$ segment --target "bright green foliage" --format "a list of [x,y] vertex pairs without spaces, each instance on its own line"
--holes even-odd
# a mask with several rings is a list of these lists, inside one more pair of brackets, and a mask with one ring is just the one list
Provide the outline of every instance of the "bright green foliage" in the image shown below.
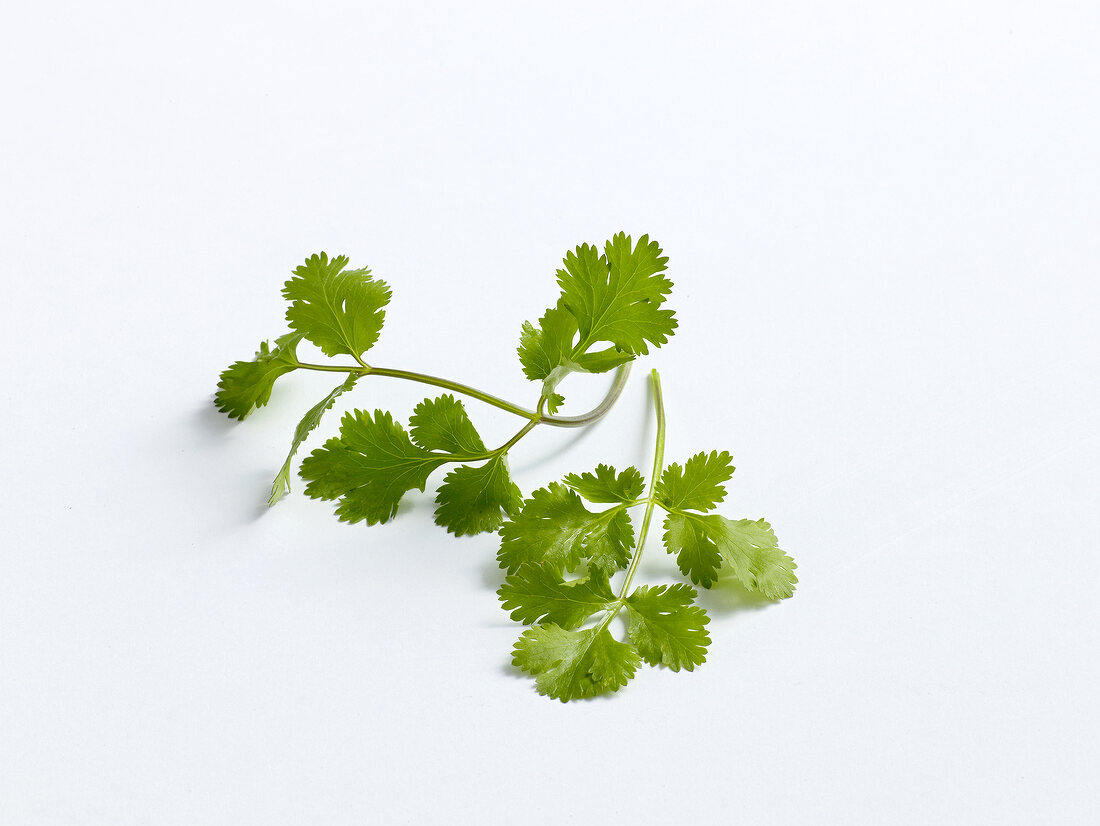
[[[660,247],[643,236],[635,247],[630,238],[621,232],[605,244],[605,252],[602,256],[594,245],[583,244],[567,254],[557,278],[562,292],[557,304],[540,318],[537,326],[527,321],[523,326],[518,351],[525,375],[531,380],[542,381],[548,411],[553,415],[562,401],[555,391],[559,383],[572,372],[600,373],[613,369],[648,351],[647,342],[660,347],[672,335],[677,325],[673,311],[660,308],[673,285],[662,274],[666,268],[667,258],[662,256]],[[599,341],[612,345],[597,351],[591,350]]]
[[691,457],[682,468],[674,462],[664,470],[656,490],[656,496],[667,508],[709,511],[724,499],[727,490],[720,484],[730,479],[734,471],[729,453],[713,451],[709,454],[699,453]]
[[611,348],[595,352],[586,352],[586,348],[576,347],[577,321],[560,300],[557,306],[549,310],[540,318],[538,328],[526,321],[521,329],[521,343],[518,351],[525,375],[532,380],[542,380],[543,394],[548,398],[547,409],[553,415],[564,399],[554,391],[559,383],[572,372],[596,373],[605,372],[632,360],[634,355]]
[[633,467],[629,467],[620,474],[616,474],[615,468],[600,463],[593,473],[569,474],[563,479],[564,483],[590,502],[599,503],[632,503],[640,497],[644,489],[644,481],[639,471]]
[[[635,535],[626,510],[641,501],[645,481],[633,466],[620,473],[608,465],[599,465],[594,472],[567,475],[564,485],[554,483],[538,491],[525,503],[522,512],[501,528],[502,541],[498,560],[510,572],[497,594],[513,620],[537,626],[523,633],[516,645],[514,664],[535,676],[538,691],[564,701],[617,690],[632,676],[640,659],[675,670],[691,670],[704,662],[710,640],[705,628],[708,621],[705,611],[694,604],[696,590],[685,584],[653,587],[641,586],[625,597],[633,567],[619,597],[609,588],[608,575],[628,564]],[[621,522],[630,541],[622,544],[612,566],[600,558],[601,544],[591,542],[592,525],[611,526]],[[629,644],[616,640],[607,628],[611,619],[625,606],[628,617]],[[580,497],[614,506],[596,515],[586,509]],[[586,563],[588,577],[566,581],[562,570],[571,570]],[[576,631],[592,620],[596,625],[586,630]]]
[[[336,501],[340,520],[373,524],[393,519],[407,490],[424,490],[433,471],[453,463],[436,493],[435,522],[457,536],[500,531],[498,562],[508,572],[497,594],[513,620],[529,625],[514,646],[513,664],[534,676],[538,692],[564,701],[617,691],[630,680],[641,663],[689,672],[705,662],[709,642],[707,613],[695,603],[697,591],[686,583],[631,587],[655,507],[665,509],[664,543],[687,578],[705,588],[727,575],[773,600],[791,596],[796,583],[794,562],[780,547],[767,521],[731,520],[711,512],[724,499],[733,468],[728,452],[698,453],[682,465],[664,466],[665,420],[659,377],[653,372],[657,430],[653,477],[648,485],[634,466],[620,472],[605,464],[536,490],[525,500],[510,475],[507,451],[538,424],[576,425],[595,421],[609,405],[566,421],[556,416],[564,400],[557,387],[572,373],[602,373],[621,366],[665,343],[678,327],[673,312],[663,307],[672,285],[665,275],[667,260],[657,243],[619,233],[600,248],[584,243],[568,254],[556,276],[561,295],[536,323],[523,324],[518,353],[525,376],[541,384],[538,400],[528,408],[453,381],[407,370],[368,365],[362,358],[381,334],[391,290],[366,269],[347,269],[348,258],[321,253],[308,258],[283,288],[289,332],[261,347],[253,360],[236,362],[222,373],[215,399],[218,408],[238,420],[268,402],[278,377],[298,369],[346,372],[348,377],[303,415],[294,432],[290,451],[271,488],[271,505],[288,492],[293,458],[340,396],[371,375],[401,378],[445,388],[525,419],[524,427],[500,447],[488,450],[461,401],[449,393],[418,403],[406,429],[390,412],[354,410],[342,417],[339,433],[305,458],[300,467],[308,496]],[[304,339],[329,356],[343,356],[342,363],[322,365],[299,361],[296,350]],[[629,510],[644,505],[641,535],[636,535]],[[626,638],[617,640],[610,629],[617,616],[626,621]],[[626,574],[613,590],[611,578],[625,567]]]
[[[331,259],[323,252],[309,258],[284,285],[283,295],[290,302],[286,316],[292,331],[277,338],[274,348],[263,342],[253,361],[235,363],[222,373],[215,399],[218,409],[237,419],[243,419],[254,409],[268,403],[275,379],[300,367],[296,354],[297,343],[304,338],[318,346],[327,355],[351,354],[357,359],[376,342],[384,320],[384,306],[389,302],[390,292],[386,283],[372,279],[368,269],[343,270],[349,260],[342,255]],[[279,473],[272,492],[272,501],[277,501],[287,489],[289,474]],[[315,412],[315,408],[306,414],[302,424]]]
[[296,347],[302,336],[296,333],[288,333],[276,339],[274,348],[266,341],[261,343],[260,348],[252,361],[238,361],[222,372],[215,397],[215,402],[218,409],[235,419],[242,420],[254,409],[265,405],[269,400],[275,381],[281,376],[297,368]]
[[518,514],[523,496],[510,477],[505,454],[488,452],[461,403],[448,394],[419,403],[412,417],[408,434],[387,412],[376,411],[374,417],[360,410],[344,418],[339,439],[332,439],[303,462],[301,473],[309,482],[306,493],[317,498],[341,498],[337,513],[345,521],[385,522],[392,518],[404,493],[413,488],[424,490],[428,476],[443,464],[456,461],[488,459],[481,466],[461,465],[450,472],[437,492],[435,521],[452,533],[463,536],[499,529],[506,514]]
[[778,547],[778,542],[769,524],[763,520],[730,520],[716,514],[679,513],[670,513],[665,522],[665,542],[668,552],[676,555],[680,570],[696,584],[709,587],[714,583],[723,567],[735,576],[745,587],[763,594],[771,599],[783,599],[792,596],[797,579],[793,571],[796,566],[792,559]]
[[606,574],[595,569],[587,579],[567,581],[553,565],[525,563],[516,573],[506,578],[498,593],[505,610],[509,611],[512,619],[526,624],[551,623],[566,629],[578,628],[597,611],[607,609],[616,599],[610,588]]
[[432,453],[413,443],[404,429],[389,413],[377,409],[373,417],[367,411],[357,410],[343,418],[339,437],[331,439],[302,462],[301,475],[307,480],[306,493],[314,498],[341,499],[336,512],[342,520],[352,522],[365,521],[369,524],[389,521],[396,513],[399,502],[406,491],[413,489],[424,490],[428,476],[448,459],[448,455]]
[[609,342],[622,351],[636,355],[648,354],[647,342],[659,346],[665,343],[676,327],[673,311],[660,309],[673,284],[661,274],[667,269],[667,257],[662,256],[660,246],[643,235],[635,246],[628,235],[620,233],[606,243],[603,256],[594,246],[583,244],[565,256],[564,269],[558,271],[558,282],[562,289],[562,302],[577,319],[581,344],[586,346],[599,341]]
[[665,521],[664,541],[668,552],[676,556],[679,569],[696,584],[710,588],[723,570],[728,570],[746,587],[774,600],[792,596],[797,579],[793,572],[796,564],[779,546],[768,522],[745,520],[733,521],[716,514],[695,513],[691,511],[710,511],[725,497],[726,491],[722,484],[732,476],[734,470],[728,452],[693,455],[682,467],[673,463],[666,468],[655,491],[656,502],[670,512]]
[[426,399],[416,407],[410,421],[410,436],[415,443],[426,450],[438,451],[465,456],[475,456],[485,452],[485,445],[469,418],[463,404],[447,393],[434,399]]
[[[704,610],[693,603],[697,593],[687,584],[654,587],[640,586],[625,600],[615,597],[603,572],[595,571],[586,579],[566,581],[554,566],[527,563],[507,578],[497,594],[513,620],[537,626],[524,632],[515,646],[514,664],[536,677],[536,687],[542,693],[564,701],[615,691],[632,677],[640,660],[675,670],[691,670],[704,662],[710,640],[704,628],[709,620]],[[628,611],[628,644],[614,639],[606,628],[610,619],[624,604]],[[598,614],[605,618],[590,629],[575,631]]]
[[325,412],[332,407],[337,397],[354,386],[359,377],[357,374],[349,374],[346,380],[330,392],[325,398],[306,413],[296,427],[290,451],[279,473],[273,482],[268,506],[274,506],[290,489],[289,482],[293,459],[298,449],[312,431],[318,427]]
[[[573,315],[560,302],[554,308],[550,309],[540,318],[538,328],[529,322],[524,323],[521,330],[521,343],[518,351],[524,374],[532,381],[547,380],[564,366],[573,364],[573,350],[578,327]],[[558,382],[552,381],[550,389]]]
[[735,576],[745,587],[759,592],[771,599],[781,599],[791,597],[798,579],[792,571],[797,567],[792,559],[778,547],[778,541],[769,524],[763,520],[724,520],[718,546],[725,562]]
[[705,628],[709,620],[704,609],[695,605],[696,591],[686,584],[679,583],[669,586],[640,586],[628,597],[626,604],[629,614],[628,637],[646,662],[652,665],[664,665],[676,672],[683,668],[689,671],[704,663],[710,640]]
[[[663,541],[685,575],[703,587],[711,587],[726,570],[748,588],[775,600],[791,596],[795,584],[794,563],[778,546],[775,536],[765,521],[733,520],[709,512],[727,493],[721,485],[734,473],[728,452],[697,453],[682,466],[670,464],[648,496],[643,496],[645,481],[633,466],[620,473],[608,465],[599,465],[593,472],[566,475],[564,485],[553,483],[524,502],[523,510],[503,526],[498,561],[509,573],[498,595],[513,619],[536,627],[524,632],[516,646],[515,664],[535,676],[537,690],[563,701],[617,690],[634,672],[637,659],[676,671],[691,670],[705,662],[709,642],[707,613],[695,603],[697,591],[685,583],[629,588],[636,568],[630,558],[635,542],[627,511],[636,504],[668,510]],[[600,545],[585,541],[593,523],[606,524],[609,513],[629,527],[630,540],[610,567],[598,556]],[[614,639],[607,630],[611,620],[625,608],[629,644]],[[629,571],[618,597],[607,586],[610,573],[629,564]],[[598,643],[600,652],[614,652],[615,669],[603,672],[591,652]],[[589,501],[613,504],[607,511],[593,514],[583,505],[582,496]],[[589,573],[585,578],[566,580],[562,573],[586,566]],[[664,441],[659,423],[658,445]]]
[[515,645],[513,656],[514,665],[535,676],[536,686],[540,693],[564,702],[575,699],[616,691],[628,682],[635,672],[640,662],[639,656],[633,647],[614,639],[607,629],[594,628],[578,631],[565,630],[555,625],[544,625],[526,630]]
[[590,566],[611,573],[627,565],[630,550],[634,545],[634,531],[628,515],[623,507],[618,507],[595,513],[589,511],[574,491],[558,483],[551,483],[548,487],[537,490],[523,504],[522,510],[501,528],[502,541],[497,561],[510,573],[514,573],[523,563],[547,563],[559,571],[574,571],[582,559],[587,559]]
[[291,303],[285,315],[290,327],[318,347],[328,356],[349,355],[359,359],[377,340],[384,322],[384,308],[390,300],[390,289],[385,283],[372,278],[369,269],[344,270],[349,260],[343,255],[330,260],[325,253],[313,256],[295,270],[294,277],[286,282],[282,294]]
[[513,517],[519,512],[522,502],[522,493],[511,479],[505,457],[498,454],[479,467],[464,465],[457,467],[447,475],[437,494],[435,522],[457,536],[496,531],[503,523],[503,512]]
[[667,551],[676,556],[678,565],[682,573],[694,583],[706,588],[711,587],[717,579],[723,561],[714,536],[721,534],[722,517],[717,515],[701,515],[681,513],[668,514],[664,524],[665,531],[663,538]]

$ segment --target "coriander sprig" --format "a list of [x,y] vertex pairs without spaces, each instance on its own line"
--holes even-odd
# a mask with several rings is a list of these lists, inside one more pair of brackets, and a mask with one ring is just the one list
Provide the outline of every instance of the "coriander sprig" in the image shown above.
[[[706,612],[694,603],[698,592],[688,583],[633,587],[655,508],[665,510],[663,542],[691,583],[708,589],[725,573],[772,599],[790,596],[795,585],[794,562],[780,549],[767,522],[729,519],[709,512],[721,501],[733,469],[728,453],[697,454],[681,465],[664,466],[665,412],[659,377],[652,371],[657,433],[649,485],[633,466],[620,473],[605,464],[538,489],[526,501],[512,479],[507,461],[510,451],[538,425],[578,428],[604,416],[619,397],[634,359],[665,343],[678,326],[673,312],[662,306],[672,288],[661,248],[644,235],[636,243],[621,232],[599,249],[584,243],[568,254],[556,276],[561,295],[536,323],[523,323],[518,353],[525,376],[542,384],[535,406],[528,408],[451,379],[368,363],[365,357],[381,335],[391,291],[367,269],[348,269],[346,256],[312,255],[284,284],[289,332],[262,344],[252,360],[236,362],[222,373],[215,399],[218,409],[239,420],[268,403],[277,381],[296,370],[342,373],[345,379],[303,415],[293,433],[289,453],[273,482],[269,502],[273,506],[289,489],[294,457],[337,400],[372,375],[402,379],[448,391],[418,403],[406,427],[390,411],[351,410],[343,415],[338,433],[300,462],[308,496],[335,501],[340,520],[382,524],[393,519],[407,490],[424,490],[434,471],[453,464],[437,489],[435,521],[456,535],[500,531],[498,561],[507,573],[498,595],[513,618],[530,626],[516,644],[512,661],[535,677],[538,691],[564,701],[617,690],[632,677],[641,661],[689,671],[704,662],[709,641]],[[557,415],[565,400],[557,390],[569,374],[613,371],[616,376],[602,403],[580,416]],[[523,427],[498,447],[488,449],[457,396],[468,397],[524,419]],[[350,357],[354,363],[309,363],[296,356],[303,339],[330,357]],[[626,609],[626,641],[614,638],[609,624]],[[628,511],[642,505],[645,509],[637,537]],[[625,569],[616,593],[610,582]]]
[[[527,420],[512,438],[495,450],[486,449],[460,401],[449,394],[426,400],[417,408],[420,419],[440,418],[440,422],[407,432],[387,411],[355,411],[342,417],[340,434],[301,462],[309,496],[338,501],[337,514],[344,521],[374,524],[392,520],[406,491],[425,488],[430,474],[447,463],[460,465],[446,476],[437,494],[436,522],[459,535],[496,530],[522,500],[506,465],[509,451],[538,424],[575,428],[593,423],[611,408],[625,383],[631,360],[674,334],[674,313],[661,307],[672,285],[663,275],[667,262],[658,245],[643,235],[636,244],[622,232],[606,243],[604,255],[586,243],[567,255],[557,280],[562,290],[555,308],[545,313],[539,327],[524,324],[518,353],[526,375],[543,383],[534,411],[454,380],[408,370],[373,366],[363,358],[380,336],[392,291],[365,268],[347,270],[348,258],[314,255],[298,268],[283,288],[290,330],[271,345],[264,341],[253,360],[236,362],[223,373],[215,399],[219,409],[240,420],[269,401],[274,385],[282,376],[299,369],[346,373],[349,377],[307,412],[296,428],[286,460],[273,482],[268,502],[273,505],[289,490],[293,457],[337,398],[365,377],[382,376],[418,382],[472,398]],[[573,417],[556,415],[564,399],[555,389],[570,372],[604,372],[614,369],[617,375],[604,401],[589,413]],[[314,364],[298,359],[296,349],[303,338],[329,356],[351,356],[355,364]],[[429,438],[441,429],[454,428],[463,436],[463,445]]]

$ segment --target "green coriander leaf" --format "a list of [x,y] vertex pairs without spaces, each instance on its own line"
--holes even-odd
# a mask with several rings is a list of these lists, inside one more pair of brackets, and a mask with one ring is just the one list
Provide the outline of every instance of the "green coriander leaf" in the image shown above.
[[709,588],[717,579],[723,561],[714,535],[721,535],[723,528],[721,524],[722,517],[717,515],[700,516],[683,513],[672,513],[665,519],[663,540],[668,552],[676,556],[678,566],[683,574],[696,584]]
[[435,522],[457,536],[496,531],[504,521],[502,511],[510,516],[518,514],[523,501],[521,492],[511,479],[505,456],[496,456],[480,467],[465,465],[457,467],[447,475],[437,494],[436,501]]
[[756,590],[770,599],[777,600],[792,597],[798,580],[793,570],[798,566],[789,555],[777,547],[762,547],[758,549],[751,568]]
[[608,608],[615,600],[606,575],[597,570],[586,580],[565,581],[560,572],[551,565],[526,563],[514,574],[507,577],[497,593],[505,610],[509,611],[512,619],[529,625],[546,622],[568,629],[578,628],[596,612]]
[[532,381],[545,380],[561,367],[571,362],[571,356],[577,331],[577,322],[573,315],[560,303],[540,317],[538,328],[529,322],[523,323],[518,351],[524,374]]
[[432,399],[426,399],[417,405],[410,420],[410,436],[415,443],[426,450],[441,451],[462,456],[471,456],[484,453],[486,448],[465,410],[464,404],[448,394]]
[[671,282],[661,274],[666,270],[667,258],[662,256],[659,245],[643,235],[635,246],[628,235],[619,233],[605,245],[605,252],[602,256],[594,246],[583,244],[565,257],[564,268],[556,273],[563,292],[561,301],[577,320],[582,352],[595,342],[605,341],[630,354],[643,355],[648,353],[647,342],[656,346],[664,344],[677,326],[673,311],[660,309],[672,286]]
[[634,354],[618,350],[614,346],[600,351],[583,353],[577,356],[574,372],[602,373],[613,369],[634,359]]
[[252,361],[238,361],[222,372],[215,397],[215,402],[218,409],[235,419],[242,420],[254,409],[265,405],[269,400],[275,381],[281,376],[297,368],[296,346],[302,335],[295,333],[288,333],[276,339],[274,348],[267,341],[260,343],[260,348]]
[[574,354],[574,342],[578,328],[576,320],[560,301],[558,305],[547,311],[539,321],[538,328],[526,321],[521,329],[521,342],[518,352],[525,375],[532,380],[542,380],[542,394],[548,397],[547,411],[552,415],[556,413],[564,399],[554,391],[565,377],[574,372],[603,372],[632,359],[630,354],[623,355],[613,350],[594,354]]
[[634,541],[633,526],[624,507],[616,507],[594,514],[585,508],[581,499],[574,491],[558,483],[551,483],[548,487],[537,490],[523,504],[522,510],[501,528],[502,541],[498,557],[501,567],[513,574],[524,562],[540,563],[545,562],[559,570],[574,571],[584,558],[589,559],[589,566],[610,574],[628,564]]
[[344,416],[339,437],[331,439],[303,461],[300,472],[307,481],[306,493],[313,498],[341,499],[337,512],[340,519],[351,522],[366,520],[370,524],[389,521],[395,515],[401,498],[410,489],[424,490],[428,476],[450,458],[445,455],[431,453],[414,444],[399,422],[395,422],[388,412],[377,410],[373,417],[367,411],[357,410]]
[[737,579],[746,587],[762,594],[771,599],[783,599],[792,596],[798,580],[793,571],[797,567],[793,560],[778,546],[778,541],[769,524],[763,520],[735,520],[723,519],[723,527],[718,545],[724,560]]
[[359,359],[377,340],[384,322],[384,308],[392,297],[388,285],[371,277],[369,269],[343,270],[349,260],[343,255],[329,260],[325,253],[313,256],[295,270],[294,277],[286,282],[282,294],[291,303],[285,315],[290,327],[318,347],[328,356],[347,354]]
[[513,664],[535,677],[536,687],[539,693],[564,702],[616,691],[628,682],[641,661],[633,647],[614,639],[606,628],[572,631],[550,624],[527,629],[516,643],[513,654]]
[[349,375],[345,381],[330,392],[325,398],[306,413],[296,427],[290,451],[279,473],[273,482],[268,506],[274,506],[290,489],[289,481],[293,459],[297,451],[310,433],[318,427],[325,412],[332,407],[337,397],[354,386],[359,376],[353,373]]
[[792,596],[797,579],[793,572],[796,566],[792,559],[778,547],[778,542],[768,523],[763,520],[730,520],[716,514],[680,513],[669,514],[665,524],[665,543],[668,551],[676,555],[680,570],[695,583],[709,588],[717,579],[720,567],[729,570],[746,588],[763,594],[772,600]]
[[652,665],[662,664],[676,672],[683,668],[689,671],[705,662],[707,648],[711,642],[705,627],[709,621],[705,611],[693,603],[698,593],[687,584],[679,583],[669,586],[640,586],[628,598],[626,604],[629,613],[628,636],[645,661]]
[[726,452],[713,451],[709,454],[699,453],[688,459],[683,468],[674,463],[668,466],[663,473],[656,489],[656,498],[670,509],[709,511],[724,499],[727,490],[720,484],[731,478],[734,468],[731,463],[731,456]]
[[644,481],[639,471],[633,467],[629,467],[620,474],[612,467],[600,463],[594,473],[570,474],[563,479],[564,483],[590,502],[604,503],[635,502],[644,490]]

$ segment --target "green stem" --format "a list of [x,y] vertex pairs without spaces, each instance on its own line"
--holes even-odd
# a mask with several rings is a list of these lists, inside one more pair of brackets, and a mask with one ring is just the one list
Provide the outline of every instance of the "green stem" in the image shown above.
[[629,362],[617,368],[612,385],[599,405],[587,413],[580,416],[567,417],[543,415],[541,421],[546,424],[561,427],[581,427],[592,423],[603,417],[611,408],[615,404],[623,389],[629,376],[632,364]]
[[498,456],[504,454],[538,424],[540,420],[532,420],[525,425],[508,441],[489,455],[493,456]]
[[336,372],[355,373],[361,375],[367,374],[369,370],[360,367],[341,365],[328,365],[297,362],[294,364],[297,368],[328,372]]
[[490,405],[527,419],[531,422],[561,427],[581,427],[595,422],[609,411],[621,393],[630,371],[630,364],[620,366],[617,370],[612,384],[602,402],[584,415],[570,417],[545,415],[541,411],[545,400],[540,400],[539,411],[532,411],[467,385],[431,375],[396,369],[374,367],[366,365],[360,366],[326,365],[299,362],[297,367],[318,371],[355,373],[362,376],[375,375],[408,380],[437,387],[474,398]]
[[372,367],[369,374],[413,381],[438,387],[471,397],[498,408],[522,417],[534,420],[535,414],[531,411],[500,398],[460,383],[429,375],[402,370],[385,368]]
[[363,376],[374,375],[408,380],[438,387],[469,396],[501,409],[528,419],[534,419],[535,415],[533,412],[475,388],[439,377],[403,370],[366,366],[359,367],[351,366],[324,365],[307,363],[299,363],[299,367],[312,370],[356,373]]
[[633,580],[638,568],[651,522],[653,511],[656,504],[655,488],[663,471],[666,425],[664,406],[660,379],[657,369],[652,369],[651,374],[657,423],[653,468],[649,482],[647,496],[633,504],[645,503],[646,508],[635,548],[635,552],[628,568],[617,598],[608,609],[607,614],[598,625],[599,630],[605,629],[625,603]]

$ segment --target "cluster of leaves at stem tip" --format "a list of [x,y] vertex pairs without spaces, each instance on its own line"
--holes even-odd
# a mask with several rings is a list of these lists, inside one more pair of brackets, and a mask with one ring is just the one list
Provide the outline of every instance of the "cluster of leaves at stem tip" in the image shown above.
[[[334,501],[339,519],[371,525],[392,520],[406,491],[424,490],[432,473],[445,466],[451,467],[436,491],[435,522],[457,536],[499,532],[498,562],[506,575],[497,595],[513,619],[526,625],[513,650],[513,664],[534,677],[538,692],[563,701],[614,692],[627,683],[642,662],[688,672],[704,662],[709,642],[707,613],[697,603],[696,587],[711,588],[723,575],[772,600],[792,596],[796,567],[765,520],[730,519],[714,512],[734,471],[729,452],[699,452],[680,464],[664,464],[665,412],[659,376],[651,372],[658,433],[649,483],[634,466],[620,471],[606,464],[546,485],[525,498],[511,477],[507,455],[536,425],[583,426],[601,417],[613,403],[634,359],[665,343],[678,326],[673,312],[663,306],[672,288],[661,247],[644,235],[636,242],[621,232],[600,248],[584,243],[567,254],[556,276],[561,296],[536,322],[522,324],[518,356],[525,376],[541,385],[533,410],[454,381],[365,361],[379,337],[392,291],[366,268],[350,269],[344,256],[312,255],[283,286],[289,332],[261,345],[252,360],[236,362],[223,372],[214,398],[219,409],[236,420],[267,404],[278,379],[300,369],[344,374],[341,381],[303,416],[295,429],[288,454],[271,487],[270,505],[289,491],[294,456],[338,398],[372,375],[397,377],[450,391],[418,403],[405,427],[391,412],[352,410],[343,415],[338,433],[300,462],[307,496]],[[604,404],[585,416],[557,416],[565,400],[558,388],[571,373],[601,373],[616,370],[616,380]],[[633,585],[654,511],[663,511],[663,544],[688,582]],[[457,395],[469,397],[524,419],[524,426],[500,447],[487,448]],[[339,362],[318,364],[301,361],[296,350],[303,339]],[[611,621],[624,613],[624,638],[612,634]],[[630,512],[644,510],[637,531]]]

